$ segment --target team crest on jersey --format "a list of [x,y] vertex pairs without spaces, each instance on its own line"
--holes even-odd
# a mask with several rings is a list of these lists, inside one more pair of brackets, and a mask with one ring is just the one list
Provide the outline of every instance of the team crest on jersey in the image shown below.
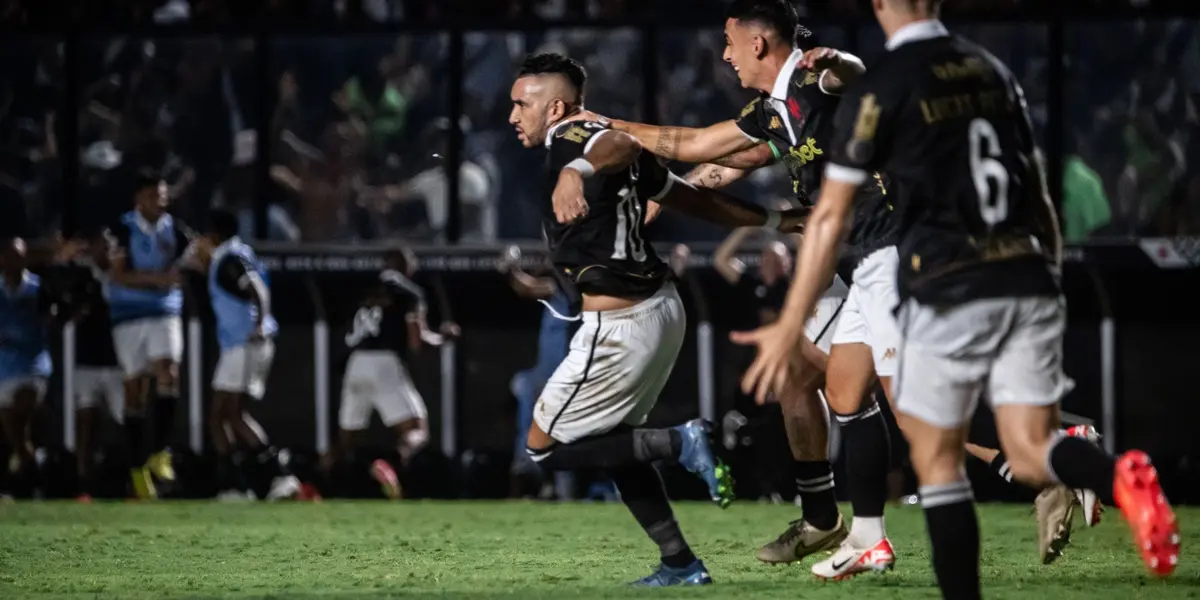
[[751,114],[755,109],[759,101],[759,98],[755,98],[755,99],[745,106],[741,112],[739,117],[743,118]]
[[782,122],[778,116],[772,116],[769,122],[769,129],[778,129],[782,128]]
[[821,74],[817,72],[808,71],[799,87],[803,87],[815,84],[819,82],[821,78]]
[[789,98],[786,103],[788,111],[794,119],[799,120],[803,118],[799,103],[795,98]]

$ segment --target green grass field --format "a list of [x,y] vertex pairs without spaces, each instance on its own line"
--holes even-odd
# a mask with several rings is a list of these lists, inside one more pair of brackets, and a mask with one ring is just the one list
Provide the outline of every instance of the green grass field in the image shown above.
[[[922,515],[918,507],[893,507],[888,514],[889,532],[899,555],[895,573],[861,577],[846,583],[815,582],[805,566],[769,567],[752,558],[756,546],[779,532],[797,512],[794,507],[742,504],[723,512],[707,504],[680,504],[676,513],[697,553],[705,560],[717,584],[703,589],[630,590],[622,584],[648,573],[657,553],[621,505],[463,502],[424,503],[340,502],[305,504],[224,505],[215,503],[103,504],[47,503],[0,505],[0,598],[8,600],[31,598],[351,598],[434,597],[480,599],[655,597],[686,598],[924,599],[936,597]],[[1200,598],[1200,562],[1188,547],[1200,518],[1200,510],[1183,510],[1184,556],[1174,577],[1161,582],[1145,575],[1118,514],[1109,510],[1104,523],[1090,531],[1078,523],[1072,546],[1059,562],[1046,568],[1035,561],[1035,525],[1027,507],[1011,505],[982,506],[984,596],[993,599],[1149,599]]]

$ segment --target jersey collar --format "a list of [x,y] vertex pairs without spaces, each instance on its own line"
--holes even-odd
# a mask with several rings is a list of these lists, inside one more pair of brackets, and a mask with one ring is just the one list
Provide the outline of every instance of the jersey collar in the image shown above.
[[144,232],[149,235],[157,233],[167,216],[165,214],[159,217],[158,221],[152,223],[148,220],[139,212],[135,210],[134,213],[136,225]]
[[900,28],[889,38],[885,45],[886,49],[890,51],[906,43],[921,41],[950,35],[947,29],[939,19],[931,19],[911,23]]
[[546,148],[550,148],[552,141],[557,130],[563,126],[568,124],[570,121],[561,121],[554,125],[547,131],[544,144]]
[[786,101],[789,87],[797,64],[804,55],[804,51],[796,48],[783,65],[774,83],[771,94],[771,97],[777,100]]

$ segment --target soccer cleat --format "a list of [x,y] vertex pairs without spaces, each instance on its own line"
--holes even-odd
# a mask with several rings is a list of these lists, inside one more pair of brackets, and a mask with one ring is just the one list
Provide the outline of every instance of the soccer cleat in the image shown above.
[[852,547],[848,541],[844,542],[832,556],[815,564],[812,568],[813,574],[820,579],[827,580],[845,580],[865,572],[874,572],[881,573],[894,568],[895,560],[894,550],[888,539],[884,538],[869,548],[864,549]]
[[84,493],[76,496],[76,501],[81,504],[93,504],[93,499],[91,495]]
[[248,490],[244,491],[235,489],[230,489],[219,492],[216,496],[216,500],[220,502],[236,503],[251,502],[257,501],[257,497],[254,492]]
[[276,477],[272,480],[271,485],[266,497],[267,501],[274,501],[297,498],[301,489],[301,483],[298,478],[293,475],[285,475]]
[[397,475],[392,467],[384,459],[377,459],[370,466],[370,475],[379,485],[384,496],[390,500],[396,500],[402,497],[402,491]]
[[[1100,523],[1103,507],[1093,491],[1084,489],[1076,489],[1074,492],[1077,500],[1082,509],[1082,513],[1086,524],[1091,528]],[[1067,429],[1065,434],[1085,439],[1093,444],[1097,444],[1101,436],[1092,425],[1077,425]]]
[[768,564],[787,564],[802,560],[808,556],[824,550],[832,550],[838,547],[847,537],[849,533],[841,516],[839,514],[835,527],[829,530],[820,530],[802,519],[793,521],[789,525],[788,529],[775,540],[762,546],[757,553],[757,559]]
[[299,501],[322,502],[322,497],[318,489],[310,483],[302,483],[296,498]]
[[728,467],[714,457],[710,441],[711,428],[707,422],[701,419],[695,419],[673,428],[681,434],[682,445],[678,462],[688,471],[699,476],[707,485],[711,499],[722,508],[728,507],[734,499],[733,488],[734,483]]
[[139,500],[156,500],[158,496],[151,472],[146,466],[131,469],[130,474],[135,498]]
[[1136,545],[1151,573],[1160,576],[1166,576],[1173,572],[1177,565],[1180,548],[1180,537],[1177,519],[1162,491],[1156,471],[1147,455],[1143,452],[1135,450],[1124,454],[1117,461],[1114,482],[1114,497],[1130,526]]
[[161,481],[171,483],[175,481],[176,476],[172,461],[172,456],[169,449],[164,449],[150,456],[145,465],[156,478]]
[[1055,486],[1044,489],[1036,498],[1035,503],[1038,525],[1038,542],[1039,554],[1042,564],[1049,564],[1061,556],[1063,549],[1069,544],[1075,503],[1074,493],[1064,486]]
[[630,584],[635,587],[663,587],[679,585],[708,585],[714,583],[703,562],[698,559],[691,564],[682,568],[674,568],[661,564],[654,573]]

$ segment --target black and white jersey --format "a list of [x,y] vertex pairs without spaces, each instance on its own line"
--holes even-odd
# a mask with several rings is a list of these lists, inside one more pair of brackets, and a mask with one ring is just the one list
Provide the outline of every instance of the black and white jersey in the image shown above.
[[579,293],[634,298],[644,298],[654,294],[668,277],[669,269],[644,237],[643,226],[648,201],[660,198],[669,190],[672,180],[669,172],[650,152],[642,152],[628,168],[616,173],[595,175],[585,180],[585,195],[589,209],[586,215],[572,224],[558,224],[553,209],[552,194],[562,169],[573,160],[582,157],[595,140],[608,133],[607,125],[589,121],[561,122],[547,133],[547,190],[538,207],[554,267],[560,276]]
[[901,221],[900,261],[898,282],[900,295],[927,304],[952,304],[980,298],[1058,294],[1058,288],[1045,253],[1033,235],[1039,231],[1036,203],[1042,202],[1044,190],[1023,93],[1015,78],[999,60],[974,43],[949,34],[938,21],[927,21],[902,29],[888,44],[889,51],[848,90],[840,108],[828,177],[869,185],[869,173],[883,169],[890,177],[889,193]]
[[[743,133],[753,141],[768,143],[776,159],[785,163],[792,180],[794,193],[803,206],[811,206],[815,202],[828,159],[827,150],[834,134],[834,118],[842,98],[826,92],[821,82],[821,73],[796,67],[805,52],[796,49],[783,66],[770,93],[763,93],[743,109],[736,122]],[[856,200],[855,216],[848,241],[851,247],[851,259],[864,257],[875,250],[895,244],[897,229],[883,174],[873,173],[874,185],[862,187]]]
[[56,266],[48,270],[43,278],[43,288],[50,296],[54,305],[54,311],[61,323],[69,319],[75,323],[75,358],[77,364],[92,367],[114,367],[118,365],[113,342],[112,328],[105,288],[108,275],[90,261],[82,260]]
[[409,323],[424,315],[426,308],[423,290],[409,278],[396,270],[385,270],[380,273],[378,284],[365,298],[355,315],[345,338],[346,345],[353,350],[374,350],[393,351],[402,357],[409,354]]

